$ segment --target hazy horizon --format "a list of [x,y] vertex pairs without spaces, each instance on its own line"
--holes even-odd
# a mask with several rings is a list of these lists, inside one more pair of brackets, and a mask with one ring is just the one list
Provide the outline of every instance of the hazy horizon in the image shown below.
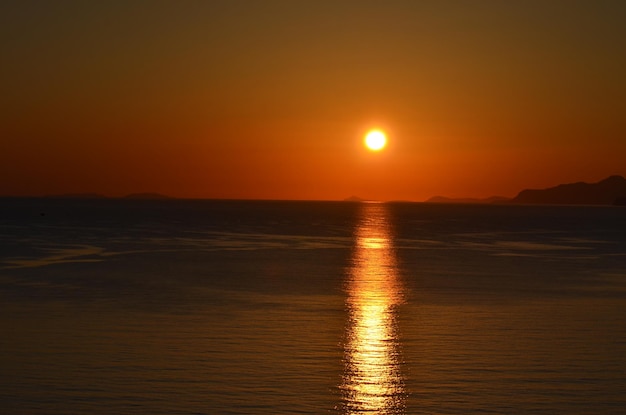
[[[512,200],[522,192],[526,190],[548,190],[555,187],[565,185],[570,185],[582,183],[594,185],[599,182],[588,183],[590,182],[576,181],[578,182],[561,183],[542,189],[521,189],[512,196],[493,195],[486,197],[451,197],[439,194],[430,197],[424,200],[401,199],[385,200],[380,200],[363,197],[359,195],[352,195],[339,199],[274,199],[260,198],[252,199],[240,198],[196,197],[180,197],[154,192],[136,192],[120,195],[109,195],[92,192],[78,193],[67,193],[36,195],[0,195],[0,198],[17,198],[21,197],[30,198],[66,198],[97,199],[102,198],[106,199],[155,200],[207,200],[260,201],[326,201],[333,202],[337,201],[366,202],[407,202],[418,203],[429,202],[433,199],[446,199],[448,203],[468,201],[478,202],[487,201],[494,199]],[[603,181],[611,177],[624,177],[619,175],[612,175],[600,181]],[[618,195],[618,197],[626,197],[626,194],[622,195]]]

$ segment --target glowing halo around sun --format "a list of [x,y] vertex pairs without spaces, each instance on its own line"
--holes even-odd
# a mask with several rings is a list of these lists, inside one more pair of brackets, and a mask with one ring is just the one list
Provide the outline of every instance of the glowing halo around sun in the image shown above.
[[387,138],[384,132],[380,130],[370,130],[365,136],[364,143],[367,148],[372,151],[379,151],[385,148],[387,142]]

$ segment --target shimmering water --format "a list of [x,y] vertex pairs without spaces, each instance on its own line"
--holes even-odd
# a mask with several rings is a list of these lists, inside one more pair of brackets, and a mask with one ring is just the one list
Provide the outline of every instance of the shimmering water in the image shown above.
[[626,402],[626,209],[604,207],[467,206],[306,202],[256,202],[3,199],[0,208],[0,414],[274,414],[281,413],[462,414],[475,413],[548,414],[622,414]]
[[342,387],[344,391],[343,407],[346,414],[367,413],[395,414],[403,413],[405,396],[404,379],[396,319],[397,307],[401,304],[403,291],[398,275],[386,206],[382,204],[368,204],[362,206],[356,229],[352,265],[347,277],[346,302],[349,313],[347,328],[347,339],[344,344],[345,362],[345,369]]

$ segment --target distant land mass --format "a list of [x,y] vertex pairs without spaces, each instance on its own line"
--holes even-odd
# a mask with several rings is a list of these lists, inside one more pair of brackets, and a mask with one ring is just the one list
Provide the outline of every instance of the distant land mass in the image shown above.
[[447,203],[452,204],[456,203],[461,204],[485,204],[504,203],[509,201],[511,199],[504,197],[498,196],[494,196],[486,198],[451,198],[440,196],[434,196],[425,201],[425,203]]
[[354,195],[349,197],[345,199],[344,200],[344,201],[353,202],[362,202],[367,200]]
[[48,195],[42,196],[45,198],[72,199],[105,199],[108,197],[103,195],[95,193],[70,193],[66,194],[58,194]]
[[157,193],[133,193],[122,197],[125,199],[136,199],[149,200],[153,200],[172,199],[172,197]]
[[[452,198],[441,196],[435,196],[428,199],[423,203],[455,204],[542,204],[565,205],[607,205],[626,206],[626,179],[619,175],[614,175],[595,183],[578,182],[558,185],[553,187],[542,189],[524,189],[513,198],[508,198],[500,196],[494,196],[486,198]],[[45,195],[44,198],[72,199],[123,199],[146,200],[157,200],[176,199],[173,197],[157,193],[144,192],[142,193],[134,193],[121,197],[110,197],[95,193],[74,193]],[[364,202],[369,200],[353,195],[343,200],[350,202]]]
[[580,182],[560,185],[545,189],[527,189],[522,191],[515,197],[509,203],[522,204],[551,204],[574,205],[626,205],[626,180],[623,176],[614,175],[596,183],[590,183]]
[[544,189],[525,189],[512,199],[498,196],[486,198],[452,198],[440,196],[435,196],[428,199],[423,203],[432,203],[465,204],[469,203],[476,204],[544,204],[567,205],[611,205],[626,206],[626,179],[618,175],[614,175],[596,183],[579,182],[559,185]]
[[101,194],[93,193],[70,193],[66,194],[45,195],[44,198],[71,199],[135,199],[152,200],[175,199],[172,197],[168,196],[157,193],[134,193],[121,197],[109,197]]

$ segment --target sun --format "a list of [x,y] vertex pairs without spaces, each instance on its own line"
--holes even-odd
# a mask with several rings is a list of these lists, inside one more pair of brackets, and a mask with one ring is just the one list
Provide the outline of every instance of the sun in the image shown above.
[[383,149],[387,144],[387,140],[386,136],[384,132],[380,130],[370,130],[366,135],[364,141],[365,146],[370,150],[375,151],[379,151]]

